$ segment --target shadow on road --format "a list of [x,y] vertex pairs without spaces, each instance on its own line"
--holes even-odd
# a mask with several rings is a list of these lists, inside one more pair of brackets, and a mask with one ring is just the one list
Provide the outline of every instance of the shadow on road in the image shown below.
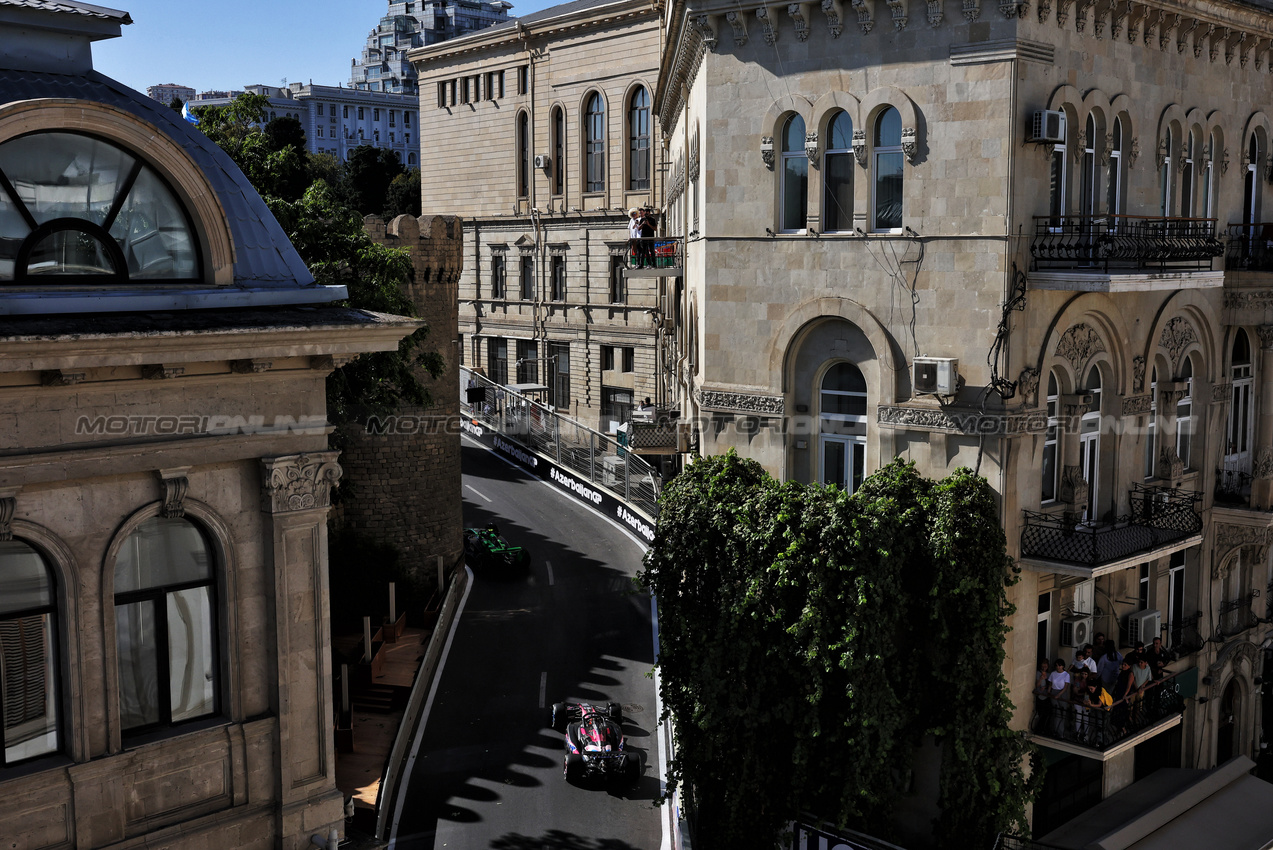
[[538,837],[511,833],[492,842],[489,846],[491,850],[638,850],[634,846],[620,839],[589,839],[571,833],[558,830],[551,830]]

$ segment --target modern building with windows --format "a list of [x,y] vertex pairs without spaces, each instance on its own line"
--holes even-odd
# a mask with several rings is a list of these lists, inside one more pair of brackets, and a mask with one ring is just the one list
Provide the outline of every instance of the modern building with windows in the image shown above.
[[[1017,709],[1013,724],[1037,743],[1049,770],[1032,821],[1041,838],[1160,767],[1209,768],[1239,755],[1259,759],[1273,730],[1270,543],[1273,539],[1273,314],[1269,211],[1273,199],[1268,100],[1273,14],[1265,3],[1228,0],[1187,8],[1167,3],[875,2],[769,5],[672,0],[654,106],[668,150],[667,221],[686,240],[685,294],[674,320],[675,403],[695,429],[701,454],[737,449],[781,478],[855,488],[863,477],[899,455],[933,478],[963,465],[980,471],[998,491],[1010,553],[1021,568],[1004,671]],[[1038,659],[1066,659],[1101,632],[1123,651],[1159,636],[1175,655],[1161,691],[1136,706],[1132,722],[1106,727],[1100,717],[1052,725],[1032,696]]]
[[447,0],[443,3],[432,0],[390,0],[387,13],[369,34],[360,59],[351,60],[350,87],[356,90],[414,95],[418,94],[416,73],[407,56],[409,50],[464,35],[508,20],[508,11],[513,4],[504,0]]
[[160,84],[147,87],[146,95],[166,105],[170,104],[175,97],[184,103],[192,100],[196,97],[194,88],[173,83]]
[[327,442],[325,379],[332,369],[364,352],[392,350],[419,322],[331,306],[346,297],[344,287],[318,286],[253,187],[225,154],[172,110],[92,70],[91,42],[118,36],[128,14],[73,1],[0,0],[0,564],[0,789],[8,800],[0,820],[4,843],[19,847],[301,848],[344,831],[343,800],[335,785],[326,518],[341,469]]
[[[390,93],[301,83],[297,82],[281,88],[261,85],[246,86],[245,91],[266,96],[269,102],[265,120],[287,116],[297,118],[305,132],[307,150],[311,153],[329,153],[344,162],[353,148],[366,145],[394,151],[405,168],[418,167],[419,136],[418,125],[418,100],[414,95]],[[235,99],[227,93],[225,97],[201,98],[194,106],[225,106]]]
[[654,276],[657,270],[629,268],[628,209],[655,205],[662,190],[663,144],[651,111],[658,65],[659,25],[658,11],[633,1],[567,3],[462,37],[411,51],[422,89],[423,200],[431,208],[457,212],[465,218],[465,265],[460,282],[460,336],[462,363],[499,382],[544,384],[550,404],[591,426],[610,432],[631,418],[633,407],[665,399],[665,386],[657,379],[656,351],[665,334],[662,294],[671,279]]

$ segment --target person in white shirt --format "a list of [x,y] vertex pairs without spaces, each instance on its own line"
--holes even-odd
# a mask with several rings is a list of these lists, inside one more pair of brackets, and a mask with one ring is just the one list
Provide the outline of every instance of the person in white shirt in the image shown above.
[[642,219],[640,212],[637,208],[630,208],[628,212],[629,216],[628,228],[630,247],[629,257],[630,263],[635,264],[640,256],[640,249],[641,227]]
[[1048,675],[1048,683],[1052,702],[1053,720],[1053,732],[1058,737],[1062,737],[1064,732],[1070,677],[1065,668],[1064,658],[1056,658],[1053,672]]

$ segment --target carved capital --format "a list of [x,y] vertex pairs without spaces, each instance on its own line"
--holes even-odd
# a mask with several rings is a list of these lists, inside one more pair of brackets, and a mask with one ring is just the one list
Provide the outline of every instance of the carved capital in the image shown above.
[[1080,465],[1067,465],[1063,467],[1059,493],[1060,501],[1068,506],[1071,510],[1080,512],[1087,505],[1089,494],[1089,484],[1083,476]]
[[792,3],[787,6],[787,11],[793,22],[797,40],[803,42],[807,40],[809,35],[809,29],[806,8],[806,4],[800,3]]
[[756,17],[762,28],[763,39],[767,45],[772,45],[776,43],[778,36],[776,21],[770,16],[768,8],[762,5],[755,12]]
[[1037,14],[1039,23],[1043,23],[1046,22],[1051,13],[1052,5],[1052,0],[1039,0],[1037,7]]
[[811,166],[815,168],[819,167],[819,142],[818,131],[816,129],[807,131],[805,136],[804,149],[807,157],[810,161]]
[[762,136],[760,152],[762,160],[767,168],[771,171],[774,167],[775,161],[774,142],[773,137],[769,136]]
[[12,530],[12,524],[16,508],[16,498],[21,488],[16,487],[0,487],[0,542],[6,542],[13,539]]
[[839,38],[843,30],[843,9],[840,0],[822,0],[821,4],[821,8],[827,19],[830,32],[833,38]]
[[942,23],[944,16],[944,12],[942,8],[943,0],[927,0],[927,17],[928,23],[931,28],[938,28]]
[[166,518],[180,518],[184,516],[184,502],[189,488],[188,473],[191,467],[185,466],[176,468],[157,470],[164,492],[163,506],[161,510],[161,515]]
[[874,0],[851,0],[852,6],[857,13],[859,26],[863,34],[869,34],[874,26],[874,19],[872,11]]
[[852,146],[854,155],[860,167],[866,167],[868,159],[867,143],[865,130],[860,128],[855,128],[853,131]]
[[1266,349],[1273,350],[1273,325],[1262,325],[1256,327],[1256,332],[1259,339],[1261,349]]
[[262,509],[270,513],[281,513],[330,507],[331,490],[336,487],[342,474],[341,468],[336,462],[339,452],[317,452],[312,453],[262,459]]
[[1144,380],[1146,369],[1146,358],[1142,355],[1136,355],[1133,359],[1133,392],[1138,393],[1142,392],[1144,388]]
[[737,11],[728,11],[725,16],[732,29],[734,42],[735,46],[740,48],[746,45],[748,41],[748,36],[745,18],[743,14]]
[[890,10],[894,28],[899,31],[905,29],[909,21],[908,8],[908,0],[885,0],[886,3]]
[[902,150],[908,162],[913,164],[918,152],[917,133],[916,129],[912,127],[904,127],[901,132],[901,144]]
[[1158,478],[1166,482],[1173,488],[1179,488],[1183,482],[1184,468],[1183,461],[1177,453],[1174,445],[1163,445],[1159,452],[1156,474]]
[[703,42],[706,48],[710,52],[715,52],[718,45],[718,35],[713,20],[713,16],[704,14],[696,16],[693,20],[693,25]]
[[1127,156],[1129,169],[1134,167],[1137,160],[1140,154],[1139,137],[1133,137],[1130,144]]
[[1211,394],[1211,399],[1213,403],[1220,404],[1225,404],[1230,403],[1232,399],[1233,385],[1230,381],[1213,384]]
[[1024,17],[1028,7],[1028,2],[1004,2],[1001,0],[998,5],[999,10],[1003,14],[1005,18],[1012,19],[1018,17]]
[[980,0],[962,0],[962,14],[966,21],[970,23],[975,21],[979,18],[980,12]]

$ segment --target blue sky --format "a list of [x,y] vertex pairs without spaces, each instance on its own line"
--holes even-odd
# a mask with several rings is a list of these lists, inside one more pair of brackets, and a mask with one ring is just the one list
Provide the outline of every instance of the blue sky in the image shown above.
[[[202,90],[235,89],[251,84],[280,85],[283,79],[329,85],[348,83],[351,59],[360,55],[367,35],[389,8],[385,0],[179,0],[94,0],[98,5],[127,10],[135,23],[124,27],[122,36],[94,44],[95,69],[142,92],[150,85],[172,82]],[[514,0],[513,15],[524,15],[555,4],[562,0]]]

